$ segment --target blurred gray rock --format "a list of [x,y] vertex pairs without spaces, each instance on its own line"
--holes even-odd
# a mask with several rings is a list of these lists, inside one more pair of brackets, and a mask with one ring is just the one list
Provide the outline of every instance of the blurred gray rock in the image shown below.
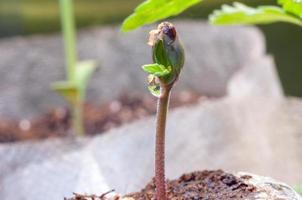
[[[0,44],[0,117],[26,118],[34,116],[50,108],[64,104],[63,99],[49,90],[50,83],[64,79],[64,62],[61,35],[18,37],[10,39],[1,39]],[[225,96],[227,82],[234,74],[245,65],[262,56],[265,52],[263,36],[258,29],[250,27],[213,27],[201,22],[184,21],[175,23],[178,29],[186,49],[186,63],[178,89],[191,89],[208,96]],[[80,32],[78,36],[78,50],[80,60],[95,59],[101,68],[95,73],[89,85],[88,94],[88,101],[99,102],[111,100],[117,97],[122,93],[137,93],[146,92],[146,75],[139,66],[151,62],[151,50],[147,45],[148,33],[154,26],[141,29],[127,34],[119,32],[119,27],[97,28]]]

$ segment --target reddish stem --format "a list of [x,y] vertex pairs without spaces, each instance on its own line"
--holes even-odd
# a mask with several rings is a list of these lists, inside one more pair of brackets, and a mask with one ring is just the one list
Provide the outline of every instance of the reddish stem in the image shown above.
[[168,109],[170,93],[171,91],[171,87],[169,86],[165,86],[161,87],[161,94],[158,100],[157,111],[156,132],[156,137],[155,158],[155,175],[156,195],[156,199],[159,200],[166,200],[166,193],[165,172],[165,136],[166,118]]

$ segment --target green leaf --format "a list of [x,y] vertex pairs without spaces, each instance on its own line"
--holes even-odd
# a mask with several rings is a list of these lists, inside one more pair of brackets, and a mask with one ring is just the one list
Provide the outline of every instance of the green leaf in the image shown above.
[[159,20],[161,20],[167,18],[171,16],[174,16],[179,14],[188,8],[202,1],[203,0],[147,0],[136,7],[134,13],[127,17],[124,21],[121,30],[124,32],[132,30],[144,25],[153,23]]
[[300,19],[289,14],[280,8],[275,6],[260,6],[256,8],[249,7],[237,2],[231,6],[227,5],[223,5],[221,10],[216,10],[210,15],[209,19],[212,24],[220,25],[224,25],[247,24],[264,24],[276,22],[280,21],[287,22],[302,26],[302,23]]
[[164,46],[163,40],[158,40],[160,41],[156,42],[152,49],[152,57],[154,62],[157,63],[161,64],[165,66],[166,66],[170,65],[169,60],[166,53]]
[[88,61],[82,61],[78,63],[77,62],[76,73],[75,81],[77,85],[78,86],[82,96],[83,95],[84,95],[85,90],[88,82],[92,74],[95,70],[96,68],[96,64],[95,62],[91,60],[86,60]]
[[298,16],[301,18],[302,18],[302,1],[300,0],[278,0],[278,2],[281,6],[282,4],[283,9],[288,12]]
[[69,103],[74,104],[77,102],[77,101],[79,90],[76,84],[72,82],[66,81],[60,81],[51,84],[51,89],[55,91],[59,94],[63,96]]
[[160,77],[167,75],[171,72],[171,67],[166,68],[165,66],[160,64],[154,63],[155,64],[151,64],[143,65],[142,67],[144,71],[155,76]]

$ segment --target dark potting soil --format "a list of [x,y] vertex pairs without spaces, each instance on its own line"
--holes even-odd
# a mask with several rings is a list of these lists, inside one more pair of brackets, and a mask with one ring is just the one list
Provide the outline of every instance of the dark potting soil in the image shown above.
[[[88,135],[93,135],[102,133],[110,129],[121,125],[156,113],[156,99],[150,95],[143,96],[130,96],[122,95],[121,97],[114,101],[99,105],[85,104],[84,109],[84,121],[86,133]],[[55,137],[65,137],[73,133],[70,129],[71,116],[70,111],[66,108],[55,108],[34,119],[12,120],[0,119],[0,143],[27,140],[33,140],[50,138]],[[176,94],[172,94],[170,107],[172,108],[197,103],[201,96],[193,92],[183,92]]]
[[[221,170],[211,171],[206,170],[185,174],[175,180],[167,181],[167,198],[170,200],[235,200],[252,199],[256,192],[256,188],[252,185],[246,184],[243,179],[251,178],[246,176],[241,178],[238,178],[231,174],[225,172]],[[129,197],[138,200],[156,200],[155,195],[155,187],[154,180],[153,180],[148,184],[139,192],[126,195],[125,197]],[[92,200],[106,199],[106,195],[98,196],[94,195],[90,196],[77,194],[72,198],[67,200]],[[112,199],[120,199],[122,198],[116,197]]]

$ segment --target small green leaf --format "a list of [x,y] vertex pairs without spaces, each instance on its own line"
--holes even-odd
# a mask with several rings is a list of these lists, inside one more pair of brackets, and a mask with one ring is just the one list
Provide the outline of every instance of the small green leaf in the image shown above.
[[280,8],[276,6],[260,6],[256,8],[249,7],[243,4],[236,2],[231,6],[227,5],[223,5],[221,10],[216,10],[210,15],[209,19],[212,24],[221,25],[247,24],[264,24],[276,22],[280,21],[287,22],[302,26],[302,22],[300,19],[289,14]]
[[122,26],[121,30],[124,32],[132,30],[144,25],[153,23],[159,20],[161,20],[167,18],[171,16],[174,16],[179,14],[188,8],[202,1],[203,0],[146,0],[146,1],[137,6],[133,14],[132,14],[125,19]]
[[278,0],[278,2],[281,6],[282,4],[283,9],[288,12],[298,16],[301,18],[302,18],[302,1],[300,0]]
[[82,61],[78,63],[77,62],[76,73],[76,83],[80,90],[82,96],[83,94],[84,96],[84,92],[88,82],[92,74],[95,71],[96,67],[96,63],[93,61],[89,60],[87,61]]
[[72,82],[64,81],[58,81],[60,82],[56,82],[52,84],[51,85],[51,89],[55,91],[59,94],[63,96],[69,103],[74,104],[76,103],[78,96],[79,90],[76,84]]
[[155,64],[151,64],[143,65],[142,67],[144,71],[155,76],[160,77],[167,75],[171,72],[171,67],[166,68],[165,66],[160,64],[154,63]]

